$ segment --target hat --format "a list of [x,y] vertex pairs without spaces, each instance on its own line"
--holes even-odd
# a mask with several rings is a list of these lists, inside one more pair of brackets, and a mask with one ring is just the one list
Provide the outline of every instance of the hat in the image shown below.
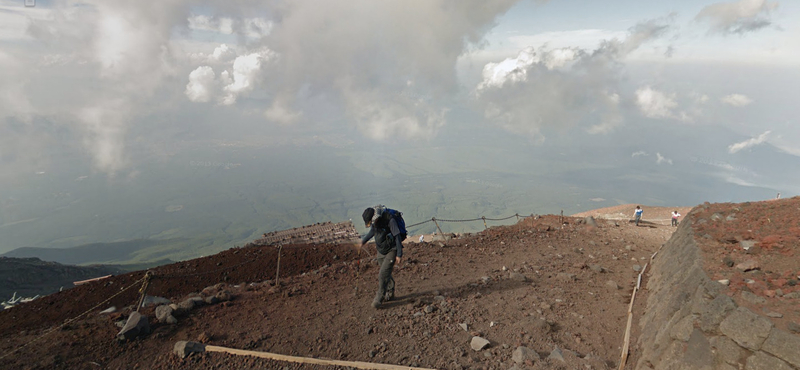
[[371,223],[375,212],[374,208],[370,207],[371,208],[366,208],[362,214],[362,218],[365,222],[365,226],[370,226]]

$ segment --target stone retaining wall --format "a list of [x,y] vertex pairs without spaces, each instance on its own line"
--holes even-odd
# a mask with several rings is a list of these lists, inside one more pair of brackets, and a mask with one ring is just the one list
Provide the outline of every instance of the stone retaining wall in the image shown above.
[[649,291],[646,312],[640,321],[642,332],[637,344],[642,354],[634,368],[639,369],[779,370],[786,369],[800,370],[800,336],[775,328],[770,319],[744,307],[740,307],[728,296],[722,292],[725,287],[709,278],[703,269],[702,254],[694,240],[691,213],[684,220],[653,261],[650,279],[647,284]]

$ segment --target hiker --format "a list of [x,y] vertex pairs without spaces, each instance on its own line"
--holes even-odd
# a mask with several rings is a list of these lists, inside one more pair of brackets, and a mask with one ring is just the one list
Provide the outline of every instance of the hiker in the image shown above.
[[677,226],[678,224],[678,217],[682,216],[677,212],[679,211],[676,210],[672,212],[672,226]]
[[361,216],[369,230],[367,234],[362,237],[361,244],[362,248],[371,238],[375,237],[377,252],[377,262],[380,267],[377,293],[372,303],[373,307],[378,308],[382,302],[394,299],[395,282],[392,276],[392,271],[395,264],[400,264],[403,254],[403,247],[402,242],[407,235],[401,212],[379,205],[374,207],[366,208]]
[[637,227],[641,219],[642,213],[643,215],[643,210],[637,205],[635,210],[634,217],[635,224]]

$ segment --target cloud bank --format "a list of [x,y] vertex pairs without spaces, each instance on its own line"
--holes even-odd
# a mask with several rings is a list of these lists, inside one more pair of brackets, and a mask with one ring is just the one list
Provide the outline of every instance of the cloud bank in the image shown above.
[[756,137],[737,143],[731,144],[728,148],[729,153],[733,154],[744,149],[752,147],[760,144],[766,141],[767,138],[771,131],[765,131],[765,132]]
[[731,94],[721,98],[720,100],[722,103],[737,107],[742,107],[750,104],[754,101],[750,98],[745,95],[739,94]]
[[605,40],[597,49],[590,51],[574,47],[551,49],[546,46],[538,48],[529,47],[521,50],[515,58],[508,58],[500,62],[486,64],[483,70],[483,79],[476,87],[474,93],[475,100],[482,109],[487,120],[512,132],[527,135],[535,141],[544,140],[542,129],[547,128],[580,125],[591,135],[610,132],[623,123],[620,105],[623,100],[620,84],[623,75],[622,66],[625,57],[645,43],[666,34],[672,19],[668,17],[641,23],[630,29],[625,39]]
[[772,23],[771,18],[771,12],[778,7],[778,3],[765,0],[741,0],[736,2],[716,3],[705,7],[696,15],[695,20],[710,23],[710,32],[722,34],[742,34],[758,30],[767,27]]

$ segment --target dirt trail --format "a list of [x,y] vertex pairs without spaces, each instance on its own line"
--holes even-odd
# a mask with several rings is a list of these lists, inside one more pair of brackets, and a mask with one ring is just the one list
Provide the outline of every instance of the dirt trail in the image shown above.
[[[196,354],[180,360],[171,350],[178,340],[200,341],[208,344],[291,355],[449,369],[507,369],[513,366],[512,353],[520,345],[534,349],[543,359],[526,366],[532,369],[571,368],[615,368],[619,360],[631,291],[637,275],[634,264],[641,268],[675,230],[668,225],[648,224],[638,227],[626,222],[598,220],[596,227],[584,224],[582,218],[566,218],[562,229],[558,215],[525,219],[512,226],[495,227],[460,239],[407,244],[405,262],[395,271],[397,298],[377,310],[369,306],[377,284],[377,267],[371,259],[351,246],[297,246],[285,249],[280,264],[284,282],[279,290],[269,283],[275,274],[276,253],[273,247],[238,248],[212,256],[157,268],[152,293],[178,300],[222,281],[235,296],[230,302],[199,307],[173,325],[156,322],[151,308],[145,309],[154,332],[131,342],[119,343],[113,339],[119,329],[111,322],[120,315],[100,315],[96,312],[110,305],[125,306],[135,302],[136,288],[61,329],[3,359],[5,369],[197,369],[324,368],[212,353]],[[39,336],[46,330],[78,314],[141,278],[142,272],[114,277],[47,297],[0,313],[0,356]],[[492,342],[487,350],[473,352],[469,343],[473,335],[479,335]],[[566,362],[546,358],[556,347],[561,349]],[[645,290],[637,296],[637,309],[640,313],[647,295]],[[631,352],[635,363],[636,347]]]

